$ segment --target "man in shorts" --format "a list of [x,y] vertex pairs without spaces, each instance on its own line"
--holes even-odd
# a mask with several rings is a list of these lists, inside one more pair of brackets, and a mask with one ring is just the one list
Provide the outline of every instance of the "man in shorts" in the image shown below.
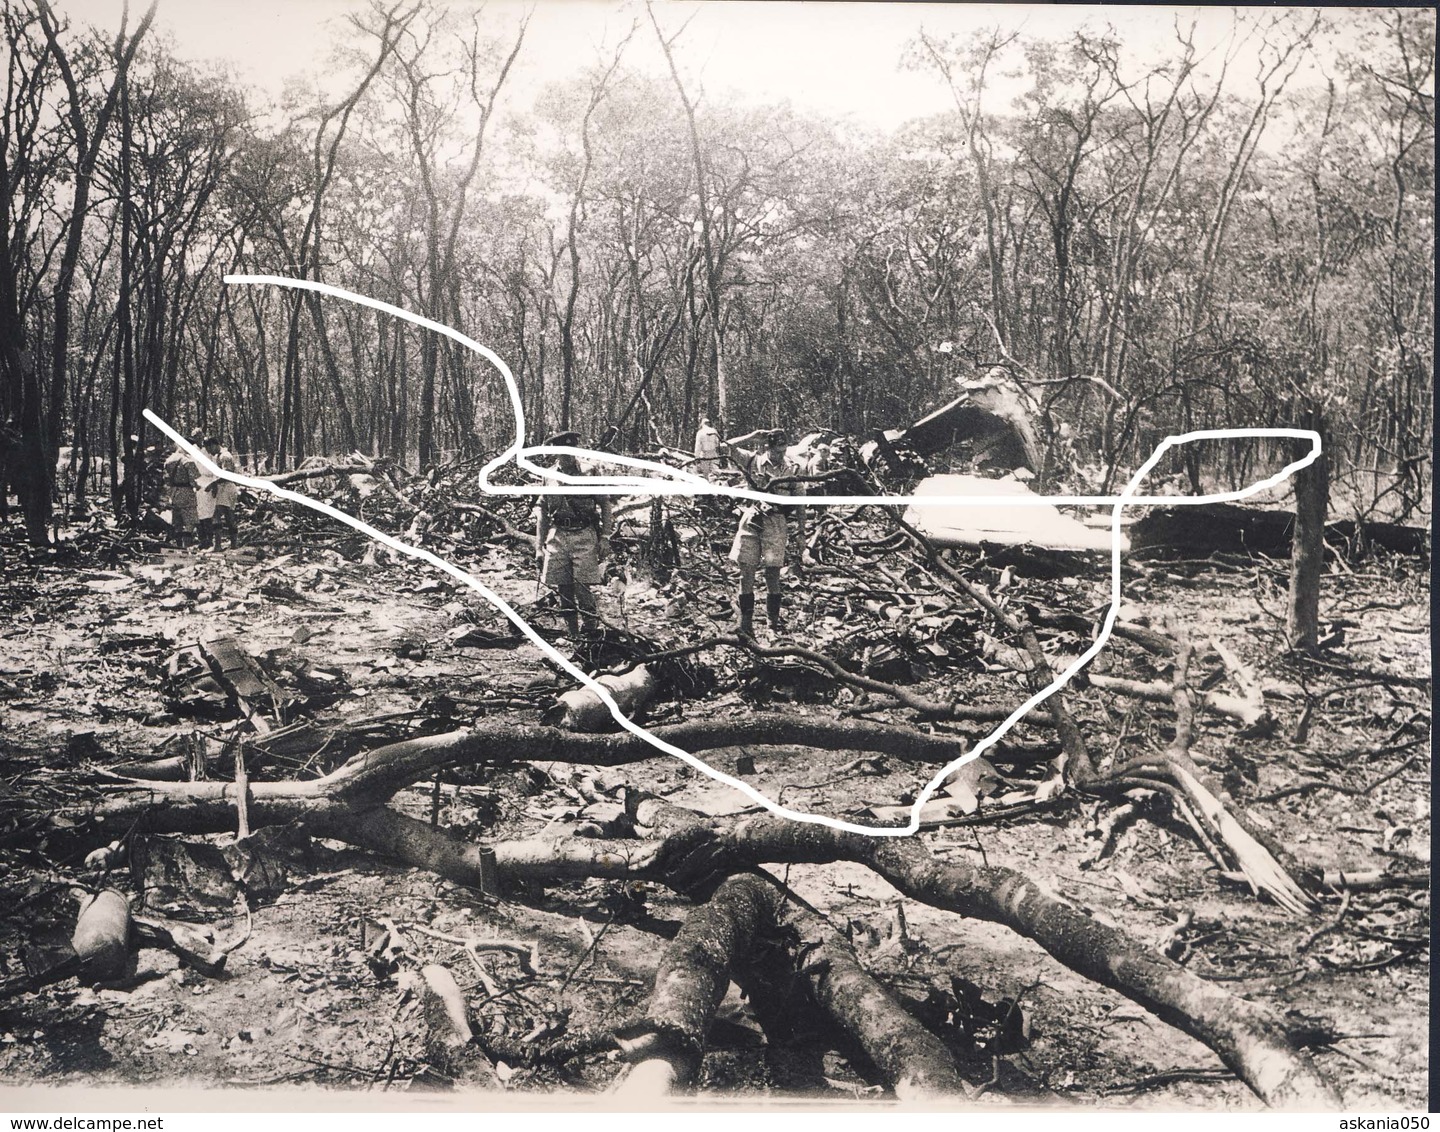
[[[742,513],[729,557],[740,569],[740,636],[752,636],[755,600],[754,585],[756,569],[763,567],[766,584],[768,624],[773,631],[782,631],[780,573],[785,560],[788,541],[788,513],[795,510],[798,521],[798,546],[803,550],[805,535],[805,511],[803,506],[792,507],[767,502],[748,505]],[[772,487],[772,481],[805,474],[786,455],[786,432],[782,429],[754,431],[724,442],[751,489],[786,495],[803,495],[803,485],[791,483]],[[766,446],[754,452],[739,446],[762,436]]]
[[[591,588],[599,583],[601,564],[610,554],[609,536],[614,529],[609,496],[568,494],[541,496],[536,541],[536,556],[541,562],[541,581],[558,591],[568,628],[572,637],[578,636],[582,616],[587,636],[597,629],[596,604]],[[564,454],[555,458],[556,470],[569,475],[580,475],[582,470],[575,456]],[[558,446],[578,446],[581,438],[577,432],[563,432],[550,438],[546,444]]]

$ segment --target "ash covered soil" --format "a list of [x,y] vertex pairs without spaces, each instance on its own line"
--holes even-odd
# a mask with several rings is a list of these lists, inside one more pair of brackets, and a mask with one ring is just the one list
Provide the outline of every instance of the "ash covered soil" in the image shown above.
[[[70,979],[0,999],[0,1081],[7,1085],[245,1089],[287,1086],[390,1092],[447,1087],[428,1059],[416,969],[437,962],[453,971],[502,1087],[518,1093],[603,1090],[625,1065],[603,1038],[644,1009],[660,953],[692,905],[656,883],[561,880],[493,897],[340,843],[269,828],[258,833],[270,871],[244,893],[215,858],[234,834],[166,837],[38,820],[84,793],[102,793],[125,763],[206,755],[212,777],[234,770],[226,741],[245,740],[251,780],[318,777],[360,749],[484,720],[534,723],[569,684],[478,597],[434,571],[380,554],[334,529],[289,532],[281,525],[244,531],[252,546],[213,554],[184,553],[98,527],[74,530],[57,551],[29,551],[5,533],[0,644],[0,978],[25,972],[23,957],[74,927],[77,883],[99,883],[85,855],[115,838],[150,863],[121,862],[105,881],[234,948],[212,978],[156,947],[136,950],[123,976],[92,986]],[[1191,679],[1225,672],[1208,645],[1219,640],[1255,671],[1276,724],[1267,736],[1244,736],[1235,721],[1202,713],[1191,754],[1225,794],[1305,867],[1386,877],[1378,887],[1331,887],[1312,916],[1291,915],[1222,875],[1188,826],[1148,806],[1105,834],[1117,805],[1053,787],[1053,734],[1023,726],[990,758],[993,774],[918,836],[939,859],[976,859],[1022,871],[1068,902],[1177,958],[1191,971],[1285,1014],[1350,1106],[1421,1108],[1426,1101],[1430,810],[1428,565],[1398,556],[1329,566],[1321,603],[1331,641],[1318,662],[1284,657],[1279,641],[1288,563],[1218,556],[1202,562],[1126,561],[1122,618],[1186,633],[1202,659]],[[863,964],[952,1048],[974,1102],[1257,1109],[1261,1103],[1202,1045],[1006,929],[906,900],[858,863],[773,869],[848,934]],[[887,682],[1013,708],[1027,692],[977,610],[915,602],[924,580],[881,555],[787,577],[789,638]],[[743,813],[753,801],[664,755],[585,778],[583,768],[505,762],[503,750],[490,765],[454,769],[398,793],[394,806],[466,836],[486,841],[622,833],[623,819],[603,791],[620,781],[712,816]],[[769,1041],[733,985],[719,1009],[695,1091],[736,1096],[882,1097],[874,1069],[836,1029],[803,1018],[784,1041]],[[769,661],[719,646],[671,668],[645,722],[735,718],[755,710],[915,723],[889,699],[845,687],[801,659]],[[599,603],[624,647],[670,648],[733,629],[721,546],[677,522],[687,567],[663,581],[640,567],[644,525],[633,519]],[[882,756],[770,746],[708,751],[706,761],[795,808],[846,818],[910,800],[936,767]],[[1055,571],[968,554],[961,569],[1017,609],[1052,613],[1044,641],[1055,659],[1079,654],[1108,599],[1103,563]],[[286,741],[264,743],[221,694],[186,686],[177,651],[213,637],[232,636],[290,701],[249,705]],[[1079,686],[1067,698],[1096,759],[1166,746],[1174,719],[1167,707]],[[557,612],[538,595],[525,550],[453,537],[430,544],[472,571],[564,645]],[[1154,681],[1164,670],[1114,642],[1094,670]],[[534,942],[533,956],[464,946],[465,940]],[[977,740],[981,725],[921,724]]]

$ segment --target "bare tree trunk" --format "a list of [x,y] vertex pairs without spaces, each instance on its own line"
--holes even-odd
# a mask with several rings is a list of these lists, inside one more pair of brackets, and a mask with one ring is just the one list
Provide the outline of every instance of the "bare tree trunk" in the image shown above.
[[707,302],[711,352],[713,389],[713,410],[720,421],[728,423],[728,397],[721,310],[720,268],[713,242],[709,192],[694,105],[680,78],[673,54],[673,39],[666,40],[647,0],[647,10],[670,69],[673,81],[686,115],[697,189],[700,231],[706,271]]
[[336,409],[339,415],[341,443],[347,452],[355,450],[358,446],[357,436],[350,408],[346,397],[338,363],[331,344],[319,295],[314,292],[306,292],[306,300],[319,343]]
[[435,462],[434,440],[435,382],[438,363],[438,346],[435,334],[426,332],[421,339],[421,380],[418,429],[418,455],[419,469],[423,474],[426,468]]
[[[58,445],[59,426],[64,410],[71,315],[71,292],[82,243],[96,161],[132,60],[153,20],[159,0],[153,0],[127,44],[124,17],[112,48],[117,73],[97,114],[93,132],[87,128],[80,90],[67,54],[58,40],[59,26],[48,0],[38,0],[37,9],[51,53],[55,59],[68,96],[68,115],[75,148],[74,185],[66,242],[58,267],[54,289],[54,324],[51,348],[51,451]],[[44,454],[47,468],[54,465],[48,450]],[[45,486],[48,512],[49,483]]]
[[289,317],[285,361],[283,372],[283,384],[278,461],[280,466],[298,465],[304,458],[304,429],[301,396],[301,376],[299,358],[299,319],[303,296],[298,293],[290,298],[291,307]]
[[[1296,511],[1292,551],[1292,570],[1287,615],[1287,638],[1291,649],[1312,653],[1317,650],[1320,588],[1324,562],[1324,535],[1328,501],[1329,478],[1327,456],[1323,449],[1316,461],[1295,474]],[[1311,413],[1309,426],[1323,432],[1319,414]],[[1301,455],[1308,450],[1308,442],[1300,441]]]
[[[135,393],[134,342],[132,295],[134,278],[133,222],[131,197],[132,173],[131,157],[133,124],[129,99],[128,77],[122,77],[120,100],[121,126],[121,247],[119,289],[120,338],[117,344],[117,385],[124,383],[118,395],[122,403],[122,421],[125,476],[123,499],[125,516],[132,522],[138,518],[142,498],[145,463],[145,445]],[[117,499],[117,520],[120,508]]]

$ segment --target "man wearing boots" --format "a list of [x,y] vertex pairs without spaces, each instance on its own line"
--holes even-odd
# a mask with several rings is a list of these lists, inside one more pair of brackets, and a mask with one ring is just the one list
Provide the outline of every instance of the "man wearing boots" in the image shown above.
[[[740,569],[740,636],[753,636],[754,585],[756,568],[763,567],[766,585],[768,624],[773,631],[782,631],[780,573],[785,560],[788,541],[788,514],[795,511],[798,522],[798,545],[803,553],[805,534],[805,508],[766,503],[749,504],[742,513],[729,557]],[[783,429],[756,430],[724,442],[752,489],[776,494],[802,495],[803,484],[781,484],[772,488],[773,481],[803,474],[802,470],[786,458],[786,434]],[[758,437],[765,437],[766,446],[755,453],[739,446]]]
[[[542,561],[541,580],[558,591],[571,638],[579,636],[581,618],[587,636],[597,629],[596,604],[591,588],[599,583],[601,563],[610,555],[609,537],[613,529],[610,500],[608,496],[569,494],[541,496],[536,541],[536,557]],[[581,475],[581,467],[574,456],[566,454],[555,458],[555,468],[569,475]],[[563,432],[550,438],[546,444],[558,446],[578,446],[581,438],[577,432]]]

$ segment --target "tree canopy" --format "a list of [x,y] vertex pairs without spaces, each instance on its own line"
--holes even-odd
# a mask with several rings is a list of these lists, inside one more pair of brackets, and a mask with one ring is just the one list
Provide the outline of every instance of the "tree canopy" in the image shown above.
[[[782,105],[711,98],[697,79],[677,11],[659,7],[527,99],[512,98],[514,66],[528,51],[523,22],[415,0],[354,10],[325,83],[297,83],[273,105],[217,66],[183,57],[146,14],[116,32],[70,24],[44,0],[5,0],[6,92],[0,118],[0,396],[7,464],[35,539],[44,539],[57,452],[68,446],[83,469],[105,459],[117,510],[135,514],[134,465],[145,444],[142,408],[218,433],[248,460],[289,466],[309,454],[359,449],[421,466],[500,447],[515,427],[497,374],[447,342],[350,305],[223,284],[225,272],[283,273],[355,289],[455,326],[505,356],[520,382],[532,439],[563,426],[597,436],[613,425],[629,449],[686,442],[703,411],[735,430],[779,422],[859,433],[903,424],[951,398],[955,381],[1002,364],[1036,397],[1051,454],[1065,445],[1073,470],[1108,490],[1166,434],[1194,428],[1325,422],[1336,473],[1418,475],[1429,453],[1433,364],[1434,12],[1414,9],[1239,12],[1214,48],[1180,18],[1168,53],[1138,59],[1113,29],[1056,36],[1002,29],[947,40],[919,30],[900,62],[951,91],[954,110],[884,131]],[[645,36],[663,41],[669,71],[633,67],[628,56]]]

